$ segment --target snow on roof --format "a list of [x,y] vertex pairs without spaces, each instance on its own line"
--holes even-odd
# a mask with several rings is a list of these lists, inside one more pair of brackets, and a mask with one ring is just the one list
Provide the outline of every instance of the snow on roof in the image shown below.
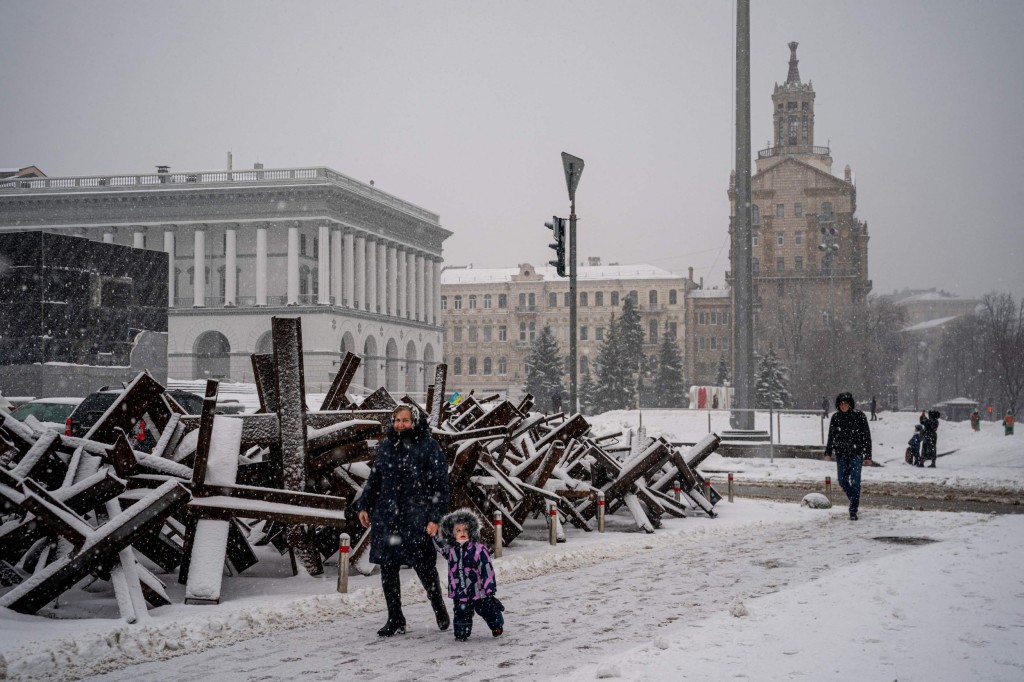
[[956,319],[959,315],[954,315],[925,321],[905,328],[901,331],[910,332],[923,331],[936,328],[944,325],[952,320]]
[[927,291],[901,298],[895,301],[897,304],[901,305],[912,302],[941,301],[970,301],[977,300],[971,298],[933,291]]
[[731,298],[731,289],[695,289],[686,293],[686,298]]
[[[578,266],[577,271],[577,280],[628,280],[651,279],[685,279],[685,277],[648,264],[626,265]],[[509,282],[521,272],[521,268],[496,268],[448,267],[442,272],[441,285],[460,284],[477,284]],[[550,266],[541,266],[532,269],[546,281],[559,280],[556,269]]]

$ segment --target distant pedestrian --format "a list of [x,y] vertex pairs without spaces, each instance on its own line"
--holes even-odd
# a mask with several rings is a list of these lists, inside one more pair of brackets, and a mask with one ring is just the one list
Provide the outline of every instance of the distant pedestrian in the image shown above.
[[1008,410],[1001,424],[1004,426],[1004,436],[1012,436],[1014,431],[1014,416],[1012,410]]
[[555,413],[561,412],[562,408],[562,399],[560,391],[555,391],[551,396],[552,411]]
[[871,421],[877,421],[877,400],[876,396],[872,396],[871,405]]
[[826,396],[822,396],[821,406],[823,413],[823,418],[829,418],[829,401]]
[[937,430],[939,423],[940,412],[935,410],[931,410],[926,413],[923,410],[919,420],[924,429],[922,441],[921,464],[918,466],[924,466],[924,461],[931,460],[930,468],[936,468],[937,452]]
[[440,522],[440,540],[434,536],[435,547],[448,561],[448,593],[453,602],[455,640],[466,641],[471,635],[474,613],[480,615],[485,621],[494,638],[503,634],[504,620],[502,613],[504,607],[496,596],[496,581],[492,562],[480,535],[481,521],[474,511],[464,508],[447,514]]
[[906,462],[915,466],[921,466],[921,445],[923,433],[923,426],[919,424],[915,426],[915,433],[909,441],[906,456]]
[[838,395],[835,402],[837,411],[831,419],[825,452],[826,456],[834,456],[837,466],[837,475],[840,485],[850,502],[849,510],[850,520],[858,520],[862,466],[872,464],[872,447],[870,429],[868,421],[863,412],[856,409],[852,393],[845,392]]
[[970,423],[973,431],[978,432],[980,431],[980,415],[977,409],[974,409],[970,415]]
[[717,393],[713,395],[712,405],[712,409],[718,409],[719,405],[719,398],[717,394]]

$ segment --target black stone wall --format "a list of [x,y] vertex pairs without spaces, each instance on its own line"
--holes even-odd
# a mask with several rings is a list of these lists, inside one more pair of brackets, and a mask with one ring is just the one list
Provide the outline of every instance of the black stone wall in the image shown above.
[[165,253],[88,240],[84,238],[44,232],[0,233],[0,365],[58,362],[92,365],[128,365],[131,342],[136,330],[168,331],[168,257]]

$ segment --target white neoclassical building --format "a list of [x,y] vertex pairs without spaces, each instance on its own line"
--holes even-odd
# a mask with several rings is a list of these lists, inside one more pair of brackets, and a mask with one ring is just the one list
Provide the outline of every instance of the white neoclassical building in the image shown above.
[[305,377],[310,391],[326,390],[344,351],[353,351],[364,358],[354,382],[371,390],[382,386],[399,393],[424,391],[442,354],[440,295],[443,241],[452,233],[441,227],[438,215],[325,167],[265,169],[259,164],[251,170],[173,172],[162,166],[154,174],[0,179],[0,230],[47,230],[168,253],[169,265],[168,373],[171,378],[216,378],[233,381],[253,381],[250,353],[271,351],[270,320],[271,316],[302,317]]

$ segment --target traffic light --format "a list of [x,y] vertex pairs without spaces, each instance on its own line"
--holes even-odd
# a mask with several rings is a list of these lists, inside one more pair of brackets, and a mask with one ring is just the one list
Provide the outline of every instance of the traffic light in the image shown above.
[[553,231],[554,235],[554,242],[548,245],[556,252],[556,260],[548,261],[549,265],[555,266],[559,276],[566,277],[565,264],[565,243],[566,239],[565,230],[565,219],[554,216],[552,221],[545,223],[545,226]]

